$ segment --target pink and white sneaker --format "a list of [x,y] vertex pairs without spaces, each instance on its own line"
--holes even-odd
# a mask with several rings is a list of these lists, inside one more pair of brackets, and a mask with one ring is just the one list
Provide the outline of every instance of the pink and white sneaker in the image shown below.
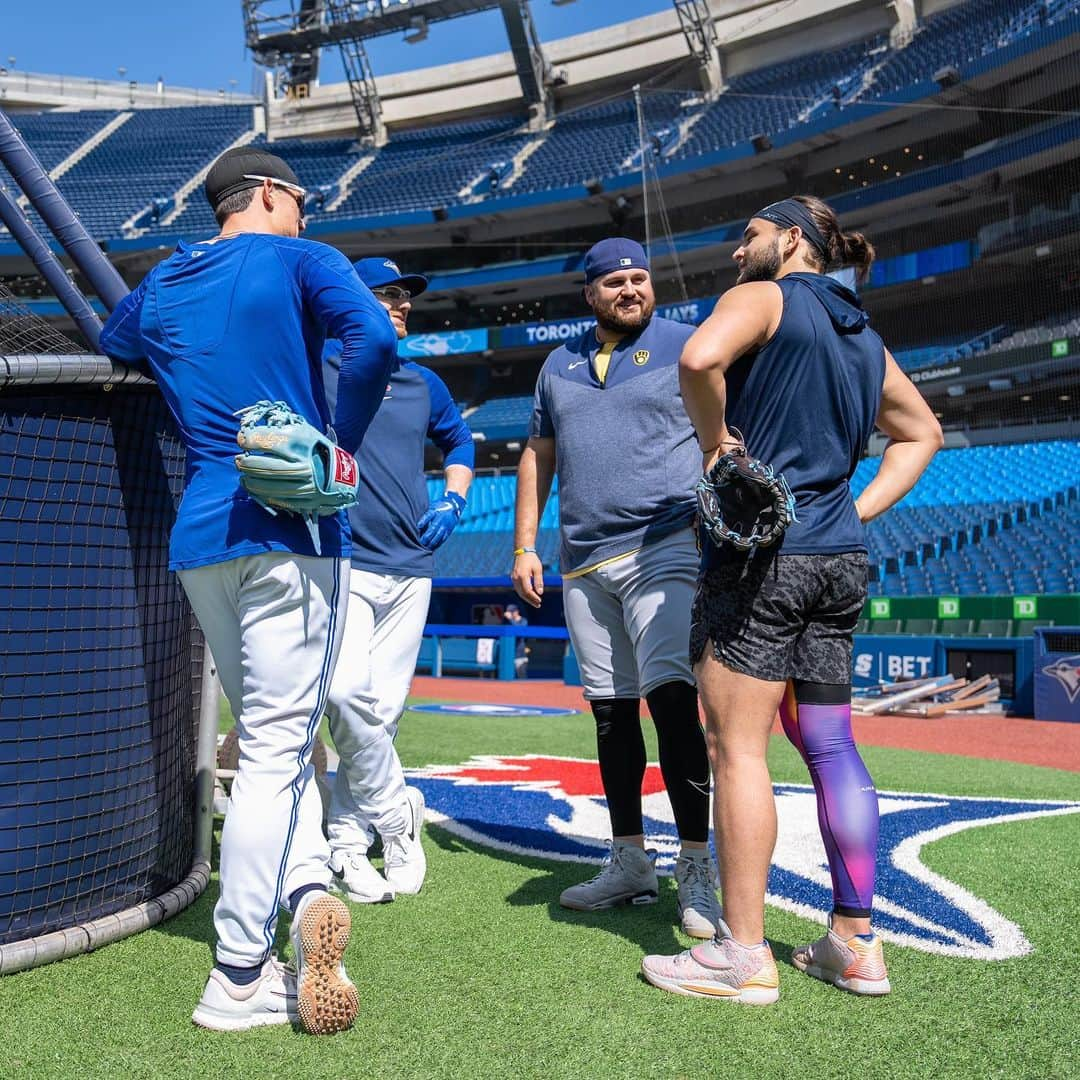
[[890,994],[891,988],[884,959],[882,941],[876,934],[869,938],[857,936],[844,940],[832,930],[831,924],[826,935],[813,943],[795,949],[791,959],[795,967],[813,977],[854,994],[880,996]]
[[753,1005],[775,1004],[779,996],[779,976],[774,959],[767,941],[751,948],[733,940],[727,927],[722,920],[718,923],[716,939],[699,944],[675,956],[647,955],[642,962],[642,972],[647,981],[660,988],[678,994]]

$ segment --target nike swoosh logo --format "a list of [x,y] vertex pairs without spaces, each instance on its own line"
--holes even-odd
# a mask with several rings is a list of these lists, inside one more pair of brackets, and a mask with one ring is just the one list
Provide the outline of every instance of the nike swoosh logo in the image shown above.
[[708,797],[710,793],[710,781],[708,776],[704,782],[699,782],[687,779],[688,784],[704,796]]
[[588,362],[584,360],[568,364],[567,371],[571,370]]

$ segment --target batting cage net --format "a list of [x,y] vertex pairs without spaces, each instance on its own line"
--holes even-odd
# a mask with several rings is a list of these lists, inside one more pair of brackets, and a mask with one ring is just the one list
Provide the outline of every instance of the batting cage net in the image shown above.
[[184,451],[162,400],[152,385],[101,357],[68,355],[74,344],[0,288],[0,541],[0,623],[3,645],[0,673],[0,973],[86,949],[159,920],[193,900],[206,884],[207,868],[196,865],[196,756],[202,642],[181,588],[167,568],[168,537],[182,485]]

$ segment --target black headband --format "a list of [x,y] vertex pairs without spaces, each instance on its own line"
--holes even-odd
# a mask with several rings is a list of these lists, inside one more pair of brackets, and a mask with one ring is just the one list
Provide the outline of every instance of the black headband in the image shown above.
[[751,216],[769,221],[783,228],[799,227],[804,237],[823,259],[827,264],[830,260],[827,243],[806,206],[795,199],[789,198],[769,205]]

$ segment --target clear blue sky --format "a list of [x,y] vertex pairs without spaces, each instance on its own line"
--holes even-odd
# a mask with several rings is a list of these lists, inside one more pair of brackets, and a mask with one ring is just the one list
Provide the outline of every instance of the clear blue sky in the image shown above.
[[[239,92],[252,89],[254,65],[245,51],[240,0],[182,0],[178,3],[158,3],[153,0],[36,0],[0,0],[0,65],[14,55],[16,70],[116,79],[121,66],[127,78],[151,83],[162,75],[169,84],[213,89],[235,83]],[[377,75],[505,51],[506,39],[501,16],[494,11],[434,24],[426,43],[408,46],[396,33],[369,42],[368,52]],[[540,36],[547,41],[672,8],[671,0],[581,0],[556,7],[548,0],[532,0],[532,11]],[[325,61],[323,82],[338,81],[342,76],[336,56]]]

